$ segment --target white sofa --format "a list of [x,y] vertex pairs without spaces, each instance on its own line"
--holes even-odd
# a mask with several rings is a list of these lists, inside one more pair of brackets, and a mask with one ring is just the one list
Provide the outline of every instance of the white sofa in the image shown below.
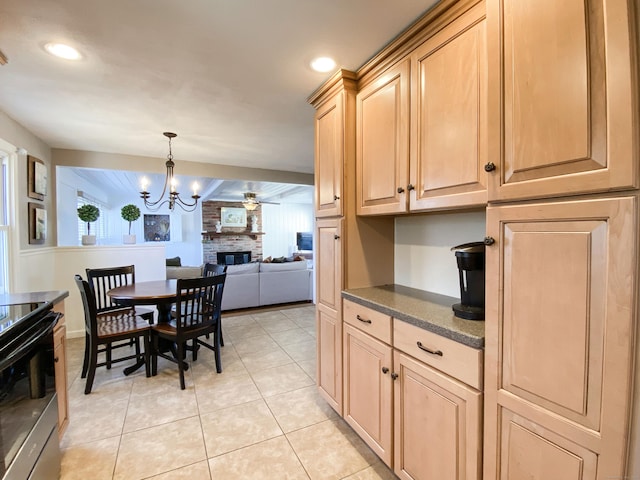
[[312,297],[312,270],[308,269],[306,261],[297,261],[281,263],[252,263],[228,266],[222,305],[223,310],[235,309],[302,301],[310,301]]
[[[295,261],[280,263],[266,263],[258,262],[228,266],[222,304],[222,310],[228,310],[312,300],[313,270],[307,268],[307,261]],[[167,278],[186,278],[200,276],[203,267],[173,267],[167,266]]]

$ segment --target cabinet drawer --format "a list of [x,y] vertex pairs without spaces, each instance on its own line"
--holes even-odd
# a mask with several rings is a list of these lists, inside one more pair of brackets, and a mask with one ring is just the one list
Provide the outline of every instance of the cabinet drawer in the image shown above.
[[386,343],[391,345],[392,323],[392,317],[348,300],[343,300],[343,320],[353,326]]
[[431,332],[394,318],[393,329],[393,347],[398,349],[431,366],[475,388],[482,390],[483,368],[483,351],[469,347]]

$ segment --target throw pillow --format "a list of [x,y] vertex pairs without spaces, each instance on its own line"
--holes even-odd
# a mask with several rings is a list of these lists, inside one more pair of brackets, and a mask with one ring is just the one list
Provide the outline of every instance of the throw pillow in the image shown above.
[[173,258],[167,258],[166,261],[166,266],[181,266],[181,260],[179,256],[177,256]]
[[270,256],[266,258],[261,262],[266,263],[271,263],[272,261],[272,257]]
[[277,257],[272,259],[272,263],[284,263],[286,260],[284,256],[280,257]]

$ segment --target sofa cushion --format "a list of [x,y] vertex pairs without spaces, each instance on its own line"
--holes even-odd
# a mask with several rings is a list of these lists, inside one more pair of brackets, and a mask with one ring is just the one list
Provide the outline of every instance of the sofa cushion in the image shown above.
[[278,272],[282,271],[303,270],[307,270],[307,265],[306,261],[293,261],[295,262],[275,263],[260,263],[260,272]]
[[180,279],[202,277],[202,266],[166,266],[166,279]]
[[177,266],[181,266],[181,260],[179,256],[177,256],[175,257],[166,259],[166,266],[173,266],[173,267]]
[[252,263],[249,263],[233,265],[227,265],[227,275],[249,274],[258,273],[259,271],[260,264],[256,262]]

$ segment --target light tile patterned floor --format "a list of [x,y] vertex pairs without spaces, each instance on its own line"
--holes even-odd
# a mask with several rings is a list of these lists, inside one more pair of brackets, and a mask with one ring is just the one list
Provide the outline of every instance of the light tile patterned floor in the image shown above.
[[222,316],[225,345],[222,349],[223,374],[216,374],[213,353],[203,348],[185,376],[187,389],[180,391],[176,365],[159,358],[157,377],[145,378],[143,369],[128,377],[123,376],[121,363],[108,372],[104,367],[98,369],[92,394],[84,396],[84,380],[79,378],[84,345],[84,339],[69,339],[68,346],[70,424],[62,440],[62,480],[213,479],[217,480],[310,479],[390,480],[396,478],[351,429],[318,395],[315,385],[315,338],[314,307],[305,305],[283,309]]

